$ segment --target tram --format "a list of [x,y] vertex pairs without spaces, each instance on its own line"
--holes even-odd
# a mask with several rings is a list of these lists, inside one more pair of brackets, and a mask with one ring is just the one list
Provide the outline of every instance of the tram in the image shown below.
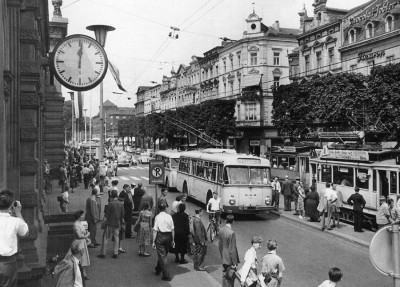
[[329,148],[325,147],[321,150],[315,156],[310,158],[310,181],[316,180],[317,189],[324,189],[326,183],[332,183],[336,185],[337,190],[341,191],[343,195],[343,207],[341,211],[343,219],[347,221],[353,221],[352,212],[352,206],[347,204],[347,200],[352,193],[353,195],[355,186],[360,188],[360,193],[366,201],[366,205],[364,209],[364,221],[367,220],[373,230],[376,226],[375,221],[376,212],[379,206],[379,200],[380,196],[384,196],[388,198],[393,198],[397,203],[400,185],[400,150],[394,149],[382,149],[381,147],[365,146],[361,146],[357,149],[347,147],[343,145],[336,145]]

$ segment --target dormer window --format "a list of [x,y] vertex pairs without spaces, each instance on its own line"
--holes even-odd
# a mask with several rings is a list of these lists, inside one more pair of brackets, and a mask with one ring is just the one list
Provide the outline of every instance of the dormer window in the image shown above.
[[374,27],[372,23],[368,23],[366,26],[366,38],[368,39],[374,36]]
[[349,44],[355,43],[356,41],[356,31],[353,29],[349,31],[348,36],[349,40]]
[[317,19],[316,17],[317,21],[317,25],[320,26],[321,24],[322,13],[321,12],[317,14]]
[[394,24],[393,17],[394,16],[390,15],[386,17],[385,26],[385,32],[391,32],[394,28]]

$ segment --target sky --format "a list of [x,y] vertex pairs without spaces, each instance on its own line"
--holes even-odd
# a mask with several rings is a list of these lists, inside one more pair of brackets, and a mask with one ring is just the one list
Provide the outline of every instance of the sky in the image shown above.
[[[104,101],[109,100],[121,107],[134,107],[136,100],[136,93],[138,86],[149,86],[156,85],[151,81],[161,83],[163,74],[169,76],[172,66],[177,71],[179,64],[188,65],[192,55],[203,56],[203,53],[221,44],[221,37],[237,40],[241,38],[246,28],[246,19],[253,11],[262,18],[265,25],[270,26],[278,20],[281,27],[290,28],[299,28],[300,24],[298,12],[305,6],[309,16],[313,16],[313,0],[174,0],[64,0],[61,8],[62,16],[68,19],[68,35],[77,34],[82,34],[94,37],[94,33],[85,28],[90,25],[101,24],[113,26],[115,30],[108,33],[105,48],[108,58],[119,70],[122,84],[128,93],[114,94],[114,92],[120,92],[109,71],[104,79]],[[88,110],[87,116],[93,116],[99,112],[99,86],[84,93],[84,108]],[[327,7],[349,9],[367,2],[367,0],[328,0]],[[173,39],[167,36],[171,31],[171,27],[180,28],[178,39]],[[48,0],[50,17],[50,22],[53,14],[52,1]],[[62,92],[65,98],[69,100],[68,89],[63,88]]]

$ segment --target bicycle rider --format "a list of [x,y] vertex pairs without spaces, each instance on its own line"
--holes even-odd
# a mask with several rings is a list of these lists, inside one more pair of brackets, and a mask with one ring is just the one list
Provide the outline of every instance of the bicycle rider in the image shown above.
[[211,224],[213,219],[215,215],[216,232],[219,233],[219,228],[221,211],[220,202],[221,199],[218,196],[217,192],[215,190],[213,193],[213,197],[209,199],[209,200],[207,204],[207,210],[209,214],[209,221]]

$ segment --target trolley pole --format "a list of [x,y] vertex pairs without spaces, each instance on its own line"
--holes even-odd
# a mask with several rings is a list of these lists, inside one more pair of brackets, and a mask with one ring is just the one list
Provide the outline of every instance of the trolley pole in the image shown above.
[[394,274],[392,275],[394,284],[393,286],[396,287],[400,287],[400,250],[399,243],[400,245],[399,238],[399,225],[397,224],[393,224],[391,234],[392,232],[392,255],[394,267]]

